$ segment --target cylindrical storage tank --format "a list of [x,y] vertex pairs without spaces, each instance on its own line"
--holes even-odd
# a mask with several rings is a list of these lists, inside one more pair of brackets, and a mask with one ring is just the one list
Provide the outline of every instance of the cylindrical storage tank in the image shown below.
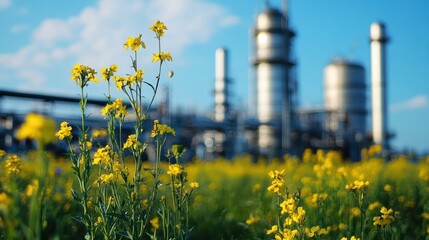
[[328,112],[327,121],[327,128],[332,131],[342,135],[346,134],[365,133],[366,131],[366,118],[367,114],[366,103],[366,94],[365,71],[361,65],[355,63],[347,62],[341,59],[337,59],[324,68],[324,86],[325,108]]
[[218,48],[215,53],[215,97],[215,117],[214,115],[216,121],[224,121],[227,116],[229,111],[228,86],[228,63],[227,65],[228,54],[227,50],[223,48]]

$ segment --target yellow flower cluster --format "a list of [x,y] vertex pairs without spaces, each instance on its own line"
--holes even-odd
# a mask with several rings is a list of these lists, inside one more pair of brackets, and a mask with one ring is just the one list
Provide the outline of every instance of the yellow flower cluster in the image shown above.
[[303,223],[303,222],[305,218],[306,211],[301,207],[298,207],[296,212],[293,212],[292,215],[292,220],[295,222],[299,224]]
[[353,183],[349,184],[347,184],[345,188],[352,191],[355,190],[364,191],[368,188],[369,184],[369,181],[365,181],[355,180]]
[[261,218],[257,217],[251,216],[253,217],[249,217],[245,222],[247,225],[251,225],[258,222],[260,219]]
[[319,204],[319,202],[321,202],[327,199],[328,195],[327,193],[314,193],[311,198],[311,204],[313,207],[317,207]]
[[144,70],[138,70],[133,74],[135,75],[119,76],[114,76],[114,78],[113,79],[116,85],[117,89],[121,90],[125,87],[130,87],[137,82],[141,82],[143,79]]
[[76,84],[80,86],[82,88],[85,86],[87,86],[88,82],[93,82],[97,83],[98,82],[98,78],[96,76],[97,72],[92,68],[88,66],[79,64],[75,64],[71,71],[72,74],[71,79],[76,82]]
[[123,104],[123,100],[122,98],[118,98],[113,102],[109,104],[106,104],[106,105],[101,111],[102,116],[106,117],[108,115],[112,115],[116,118],[118,119],[122,119],[129,114],[128,113],[126,110],[126,106]]
[[292,214],[294,211],[296,207],[296,202],[294,198],[289,198],[280,203],[281,210],[281,214],[286,214],[284,213]]
[[102,66],[101,73],[102,79],[105,80],[105,81],[110,79],[118,69],[118,66],[116,64],[112,64],[109,68],[103,67]]
[[17,174],[21,171],[21,161],[19,157],[15,154],[9,154],[7,158],[5,167],[8,175]]
[[136,51],[140,48],[140,45],[144,50],[146,47],[145,43],[141,40],[142,34],[139,34],[136,38],[130,37],[128,37],[126,42],[124,43],[124,47],[126,51],[129,48],[131,48],[131,50]]
[[174,176],[176,177],[182,174],[183,170],[183,167],[181,165],[177,164],[173,164],[169,165],[169,170],[167,172],[168,175]]
[[329,234],[330,230],[330,227],[326,228],[319,228],[321,227],[317,225],[310,228],[305,228],[305,234],[310,238],[314,237],[316,234],[320,236]]
[[152,226],[156,231],[157,228],[158,230],[160,226],[159,223],[159,219],[160,218],[156,217],[151,220],[150,221],[150,222]]
[[24,122],[18,130],[16,134],[17,139],[22,140],[27,139],[31,139],[36,140],[39,144],[44,145],[55,141],[55,121],[50,118],[44,116],[44,115],[33,113],[29,113],[26,117]]
[[107,165],[112,162],[112,158],[113,152],[108,144],[105,147],[99,148],[97,150],[94,154],[93,164],[96,165],[100,164],[105,165]]
[[5,151],[1,149],[0,150],[0,157],[2,157],[6,155],[6,151]]
[[56,136],[61,140],[63,140],[65,138],[71,138],[72,136],[72,127],[68,125],[68,122],[65,122],[65,121],[60,124],[60,130],[54,135]]
[[273,225],[271,229],[267,230],[266,234],[269,235],[275,234],[275,239],[278,240],[293,240],[298,234],[298,230],[294,229],[295,230],[291,230],[286,228],[282,231],[284,232],[280,232],[278,227],[277,225]]
[[167,53],[161,52],[159,53],[153,53],[152,60],[152,62],[162,61],[160,62],[167,60],[165,61],[170,61],[171,63],[172,59],[172,56],[171,58],[170,52],[165,52]]
[[341,240],[359,240],[361,239],[354,236],[351,236],[350,239],[349,239],[346,237],[341,238]]
[[158,20],[156,20],[154,24],[149,27],[149,29],[153,31],[153,33],[154,31],[156,35],[159,39],[160,38],[164,36],[164,30],[168,30],[166,26],[165,27],[164,23]]
[[153,128],[151,131],[151,137],[153,138],[157,136],[161,136],[165,134],[170,134],[175,135],[176,133],[174,129],[169,126],[165,124],[160,124],[158,120],[154,120],[154,123]]
[[39,187],[39,181],[36,179],[34,179],[32,183],[27,185],[25,192],[25,194],[28,198],[29,197],[33,196],[34,192],[36,192],[36,191]]
[[279,195],[281,195],[281,192],[280,192],[285,183],[284,177],[283,175],[285,170],[280,171],[276,170],[274,171],[270,171],[268,174],[272,180],[272,182],[270,186],[266,189],[270,192],[273,192]]
[[[384,227],[391,224],[391,222],[395,220],[394,215],[393,217],[394,212],[392,209],[388,209],[384,207],[383,206],[379,212],[383,214],[381,216],[377,216],[373,218],[373,225],[379,227]],[[396,212],[395,214],[397,214]]]
[[107,131],[104,129],[93,129],[92,132],[92,137],[95,138],[99,138],[106,137],[107,135]]
[[197,182],[192,182],[188,185],[193,189],[195,189],[199,188],[199,183]]
[[141,144],[138,140],[136,134],[133,134],[129,135],[123,147],[123,149],[127,149],[127,148],[134,151],[138,150],[141,146]]
[[96,181],[102,184],[104,183],[105,184],[112,183],[114,180],[114,174],[112,173],[108,174],[102,174],[100,175],[98,181]]

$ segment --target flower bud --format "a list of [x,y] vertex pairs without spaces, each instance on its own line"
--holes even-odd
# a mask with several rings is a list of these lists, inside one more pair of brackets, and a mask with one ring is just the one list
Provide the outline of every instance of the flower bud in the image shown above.
[[170,70],[168,73],[168,77],[171,78],[173,77],[174,73],[174,72]]

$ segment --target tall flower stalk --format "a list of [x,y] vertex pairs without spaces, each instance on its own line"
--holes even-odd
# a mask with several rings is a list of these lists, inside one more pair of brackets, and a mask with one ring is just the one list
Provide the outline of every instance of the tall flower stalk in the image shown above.
[[[119,67],[115,64],[101,69],[101,78],[107,82],[107,104],[101,111],[101,115],[107,119],[107,132],[108,140],[107,145],[103,145],[98,140],[96,149],[92,149],[95,136],[88,136],[89,129],[85,124],[87,117],[85,113],[86,104],[88,98],[84,90],[89,82],[98,82],[95,70],[87,66],[76,64],[72,70],[72,78],[80,88],[81,94],[81,119],[78,151],[71,146],[72,134],[72,128],[65,122],[61,124],[61,128],[57,134],[60,139],[67,139],[70,147],[70,156],[79,187],[79,191],[72,190],[73,197],[81,206],[83,210],[82,216],[75,218],[86,226],[87,232],[86,239],[113,239],[118,238],[141,239],[149,234],[155,240],[158,231],[162,230],[165,238],[185,239],[188,235],[189,223],[188,217],[190,193],[199,186],[197,182],[189,186],[191,191],[176,187],[172,188],[172,209],[168,209],[174,216],[174,221],[154,210],[158,207],[158,193],[160,188],[166,185],[161,182],[163,151],[168,135],[175,135],[174,129],[155,120],[150,134],[145,134],[143,127],[156,96],[161,78],[163,64],[167,61],[172,61],[171,53],[162,51],[161,40],[167,27],[160,21],[156,21],[149,29],[154,32],[158,43],[158,51],[152,55],[152,62],[158,64],[157,74],[153,83],[143,79],[144,70],[140,69],[138,62],[139,50],[147,48],[140,33],[137,37],[128,37],[124,45],[125,50],[132,50],[131,60],[133,73],[122,76],[115,75]],[[110,86],[111,82],[125,95],[135,119],[126,123],[134,123],[134,132],[123,138],[122,128],[129,114],[123,98],[112,99]],[[155,147],[155,155],[152,167],[143,167],[143,157],[147,146],[153,143]],[[143,98],[143,91],[147,86],[153,91],[148,104],[144,107]],[[182,187],[186,180],[183,174],[181,178],[172,178],[172,185],[177,185],[177,179]],[[133,163],[131,172],[128,167],[130,157]],[[183,154],[176,154],[176,165]],[[161,218],[163,228],[161,229],[156,214]],[[183,224],[182,215],[186,219]],[[159,207],[165,210],[164,206]]]

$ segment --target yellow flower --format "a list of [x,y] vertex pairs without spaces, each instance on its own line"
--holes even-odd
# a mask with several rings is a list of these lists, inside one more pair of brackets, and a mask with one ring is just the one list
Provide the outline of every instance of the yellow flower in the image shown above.
[[150,221],[150,222],[152,226],[156,231],[157,228],[158,230],[160,226],[159,225],[159,219],[160,218],[156,217],[151,220]]
[[156,37],[160,38],[164,36],[164,30],[168,30],[166,26],[165,27],[164,23],[158,20],[156,20],[154,24],[149,27],[149,29],[153,31],[158,36]]
[[107,131],[104,129],[93,129],[92,132],[92,136],[93,138],[97,138],[106,137],[107,135]]
[[40,114],[30,113],[26,117],[24,122],[18,130],[15,136],[20,140],[29,139],[36,140],[42,146],[55,141],[55,123],[53,119],[44,116]]
[[106,81],[107,79],[108,81],[118,69],[118,66],[115,64],[111,65],[109,68],[103,67],[102,67],[101,71],[102,79]]
[[132,134],[128,136],[128,138],[125,143],[123,147],[123,149],[125,149],[129,148],[129,149],[134,151],[139,149],[141,147],[141,143],[137,140],[137,138],[136,134]]
[[383,206],[379,212],[383,214],[381,216],[377,216],[373,218],[373,225],[379,227],[383,227],[387,225],[390,225],[392,221],[394,221],[395,217],[391,215],[395,212],[391,209],[388,209],[384,207]]
[[95,221],[95,226],[97,226],[101,223],[103,222],[103,218],[100,216],[98,216],[97,219],[96,223]]
[[297,223],[302,223],[304,221],[306,212],[305,211],[302,207],[298,207],[297,211],[292,214],[292,220]]
[[104,174],[100,175],[99,180],[98,180],[101,184],[106,183],[104,184],[112,183],[114,180],[114,174],[112,173],[108,174]]
[[295,200],[292,198],[290,198],[286,200],[281,203],[280,202],[280,206],[282,210],[281,209],[281,214],[287,213],[292,214],[295,209],[296,205],[295,207]]
[[348,190],[352,190],[350,191],[357,190],[364,191],[368,188],[369,184],[369,181],[364,181],[356,180],[351,184],[346,185],[346,187],[344,187]]
[[251,216],[253,217],[248,218],[245,222],[247,225],[251,225],[259,221],[259,217],[255,217]]
[[359,208],[355,207],[353,207],[350,211],[351,215],[355,217],[359,217],[361,214],[361,210]]
[[383,187],[384,191],[389,192],[393,191],[392,190],[392,186],[389,184],[387,184]]
[[142,48],[146,48],[146,47],[145,43],[141,40],[142,34],[139,34],[136,38],[130,37],[128,37],[126,42],[124,43],[124,47],[126,51],[129,47],[130,48],[134,51],[137,51],[141,45]]
[[329,230],[326,228],[320,228],[317,232],[318,235],[328,235],[329,234]]
[[6,156],[5,155],[6,153],[7,152],[1,149],[0,150],[0,157]]
[[278,226],[277,225],[273,225],[272,228],[266,231],[266,235],[270,235],[274,233],[278,232]]
[[39,182],[36,178],[31,184],[27,185],[25,193],[27,194],[24,194],[28,197],[29,197],[33,196],[34,192],[38,189],[39,183]]
[[167,172],[168,175],[176,176],[180,176],[178,175],[182,174],[183,170],[181,165],[177,164],[171,164],[173,165],[169,165],[169,170]]
[[121,98],[119,98],[114,101],[114,102],[106,104],[106,105],[101,111],[102,116],[106,117],[107,115],[111,115],[115,117],[117,119],[123,120],[128,114],[128,113],[126,110],[126,105],[123,104],[123,99]]
[[14,174],[12,175],[18,174],[21,170],[21,162],[19,157],[15,154],[12,154],[7,157],[5,167],[7,171],[8,176],[9,175]]
[[94,158],[92,164],[95,165],[101,164],[105,165],[109,164],[112,160],[111,156],[113,154],[109,145],[107,145],[103,148],[98,148],[96,152],[94,154]]
[[169,126],[165,124],[160,124],[158,120],[154,120],[154,123],[153,128],[151,131],[151,137],[153,138],[157,136],[161,136],[165,134],[170,134],[175,135],[176,133],[174,129]]
[[374,210],[382,205],[381,204],[381,203],[377,201],[375,202],[370,204],[368,207],[369,210]]
[[311,238],[319,231],[320,227],[318,226],[313,226],[313,228],[312,226],[310,230],[310,228],[305,228],[305,232],[308,237]]
[[63,140],[65,138],[71,138],[72,136],[72,127],[68,125],[68,123],[64,121],[60,125],[60,130],[54,135],[56,136],[61,140]]
[[189,184],[192,189],[200,188],[199,187],[199,183],[197,182],[192,182]]
[[9,197],[5,192],[1,192],[0,195],[0,211],[3,208],[7,209],[7,205],[8,206],[10,202],[10,198]]
[[171,62],[172,60],[172,56],[171,58],[170,52],[165,52],[167,53],[161,52],[157,53],[154,53],[152,57],[152,62],[154,62],[161,61],[161,62],[166,60]]
[[[361,239],[354,236],[352,236],[351,235],[350,240],[359,240]],[[342,240],[348,240],[348,238],[347,237],[343,237],[343,238],[340,239]]]
[[421,214],[422,218],[426,220],[429,220],[429,213],[425,212]]
[[71,79],[76,82],[76,84],[83,88],[83,87],[88,85],[88,82],[93,82],[97,83],[98,82],[98,78],[96,76],[97,72],[95,70],[88,66],[79,64],[75,64],[71,71],[72,74]]

